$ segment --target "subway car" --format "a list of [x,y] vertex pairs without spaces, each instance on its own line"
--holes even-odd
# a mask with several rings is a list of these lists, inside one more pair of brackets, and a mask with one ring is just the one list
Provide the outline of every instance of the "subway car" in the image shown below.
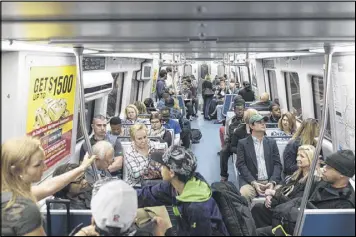
[[[245,108],[256,108],[261,115],[271,116],[271,107],[253,107],[267,94],[267,101],[277,103],[282,115],[289,111],[294,117],[297,130],[306,119],[313,119],[319,126],[316,149],[324,158],[340,150],[355,150],[355,2],[314,1],[257,2],[249,1],[236,2],[188,1],[183,2],[167,1],[121,1],[109,2],[77,1],[25,2],[2,2],[1,93],[2,105],[1,139],[3,143],[10,139],[26,135],[40,139],[44,151],[46,168],[39,182],[32,185],[38,185],[51,179],[56,168],[67,163],[79,164],[82,160],[81,150],[84,143],[91,154],[94,131],[93,118],[101,114],[107,121],[107,132],[111,129],[109,122],[113,117],[127,118],[127,106],[151,97],[155,107],[159,104],[158,83],[163,77],[161,72],[165,71],[172,84],[170,94],[191,130],[200,131],[202,136],[196,141],[192,138],[187,146],[197,156],[197,171],[203,175],[209,185],[221,181],[220,164],[221,154],[228,131],[228,120],[234,116],[234,98],[246,87],[255,94],[252,101],[245,101]],[[355,209],[310,209],[304,206],[307,198],[304,194],[300,212],[293,235],[355,235]],[[48,235],[66,235],[79,223],[90,224],[91,210],[70,210],[70,215],[64,210],[50,210],[46,202],[54,198],[50,196],[36,202],[46,221],[44,227]],[[275,126],[266,128],[266,136],[276,141],[282,166],[284,151],[292,136],[282,138],[274,133],[278,128],[277,121]],[[236,153],[228,157],[229,181],[241,189]],[[186,102],[193,102],[181,95],[187,83],[195,89],[195,105],[191,116]],[[211,100],[207,106],[203,86],[205,81],[211,81],[213,86],[212,98],[220,97],[214,106]],[[123,135],[123,160],[130,143],[129,132]],[[238,92],[219,93],[229,86],[234,82]],[[250,208],[257,203],[264,203],[265,197],[253,198]],[[149,114],[140,112],[150,128]],[[305,192],[311,192],[311,180],[306,187]],[[354,176],[350,180],[354,190]]]

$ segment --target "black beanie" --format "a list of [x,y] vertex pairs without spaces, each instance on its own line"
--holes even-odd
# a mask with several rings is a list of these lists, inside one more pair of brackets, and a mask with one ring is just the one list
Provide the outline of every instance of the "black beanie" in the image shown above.
[[353,177],[355,173],[355,157],[354,153],[350,150],[341,150],[326,157],[325,163],[339,172],[343,175],[349,177]]

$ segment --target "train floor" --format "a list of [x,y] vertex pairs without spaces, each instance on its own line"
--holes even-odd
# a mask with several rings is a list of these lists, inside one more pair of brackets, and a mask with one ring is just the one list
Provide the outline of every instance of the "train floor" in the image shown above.
[[[202,136],[200,143],[192,145],[192,149],[198,160],[197,172],[203,175],[203,176],[209,184],[220,181],[220,158],[217,154],[221,149],[219,134],[219,127],[223,125],[219,124],[215,124],[211,121],[204,120],[203,116],[199,110],[199,117],[191,122],[191,127],[200,129]],[[229,175],[229,181],[230,181],[237,185],[236,176],[234,172],[233,164],[231,155],[228,163],[229,165],[228,169]]]

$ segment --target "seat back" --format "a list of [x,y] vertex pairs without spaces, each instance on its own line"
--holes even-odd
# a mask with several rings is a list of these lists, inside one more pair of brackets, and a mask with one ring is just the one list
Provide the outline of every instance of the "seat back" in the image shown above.
[[[52,210],[50,211],[51,219],[51,229],[52,235],[50,236],[65,236],[67,235],[66,230],[67,232],[67,210]],[[91,219],[92,217],[91,210],[72,210],[71,208],[69,218],[70,228],[68,229],[72,230],[80,224],[82,223],[83,227],[87,226],[91,224]],[[47,217],[47,212],[41,209],[41,213],[45,220]],[[47,229],[47,225],[43,225],[45,230],[47,234],[48,233]]]
[[298,234],[298,236],[355,236],[355,209],[307,209],[304,211],[302,225]]
[[228,111],[230,111],[232,107],[233,101],[234,97],[235,99],[236,94],[226,94],[224,98],[223,110],[222,111],[223,116],[227,116]]

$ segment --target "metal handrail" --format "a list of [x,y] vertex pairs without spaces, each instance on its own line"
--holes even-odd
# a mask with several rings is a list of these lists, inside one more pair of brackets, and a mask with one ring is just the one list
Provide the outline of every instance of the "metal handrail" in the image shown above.
[[[73,49],[76,57],[77,71],[77,84],[79,87],[80,109],[81,113],[79,115],[80,119],[80,123],[83,133],[85,142],[87,146],[88,152],[90,156],[93,154],[91,145],[87,129],[85,125],[86,124],[85,111],[84,85],[83,80],[83,67],[82,63],[83,59],[83,54],[84,48],[82,47],[74,47]],[[91,166],[92,166],[93,171],[94,175],[94,180],[96,181],[101,178],[98,174],[95,162],[93,162]]]
[[319,158],[320,151],[322,146],[322,142],[324,138],[324,135],[326,128],[328,116],[327,117],[328,107],[329,88],[330,84],[330,76],[332,57],[333,51],[333,47],[329,45],[324,45],[325,55],[325,64],[324,79],[325,77],[324,86],[324,95],[323,99],[324,109],[322,115],[320,134],[319,137],[314,154],[314,158],[308,176],[308,178],[303,196],[297,221],[293,236],[297,236],[301,234],[301,230],[303,217],[307,202],[308,201],[311,187],[314,180],[314,172],[316,168]]

